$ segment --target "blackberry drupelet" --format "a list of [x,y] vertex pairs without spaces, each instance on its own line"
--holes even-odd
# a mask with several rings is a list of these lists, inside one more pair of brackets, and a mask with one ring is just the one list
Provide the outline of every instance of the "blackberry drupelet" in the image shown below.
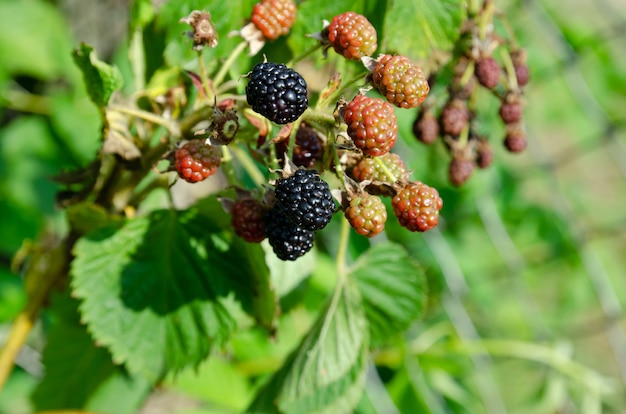
[[277,124],[285,124],[295,121],[308,108],[307,85],[303,77],[296,71],[287,67],[283,64],[278,64],[270,62],[264,62],[256,65],[251,72],[249,82],[246,88],[247,101],[254,111],[264,116]]
[[314,235],[313,231],[303,229],[292,222],[277,205],[274,208],[265,213],[264,217],[265,225],[265,233],[274,252],[279,259],[293,261],[302,256],[311,250],[313,246]]
[[322,180],[316,170],[297,169],[294,174],[288,177],[279,179],[276,184],[275,191],[275,195],[277,202],[277,206],[297,225],[307,230],[314,231],[323,229],[330,221],[335,210],[335,204],[331,193],[328,184]]

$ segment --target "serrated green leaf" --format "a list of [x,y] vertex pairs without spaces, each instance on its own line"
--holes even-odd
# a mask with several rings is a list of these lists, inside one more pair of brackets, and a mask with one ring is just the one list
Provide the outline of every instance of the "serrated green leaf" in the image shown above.
[[43,354],[43,363],[46,369],[45,376],[36,389],[32,398],[37,410],[83,409],[96,412],[135,413],[151,386],[150,383],[140,378],[128,376],[122,367],[113,364],[109,353],[103,348],[94,345],[84,326],[79,326],[75,301],[65,297],[57,297],[52,308],[54,313],[61,318],[52,324],[47,337],[47,344]]
[[111,94],[122,87],[123,81],[121,74],[117,67],[109,65],[97,59],[92,47],[83,43],[73,53],[73,57],[76,64],[83,73],[83,77],[89,97],[99,107],[104,107],[108,104]]
[[357,288],[348,281],[337,289],[313,326],[297,349],[293,352],[279,371],[275,373],[253,402],[247,411],[254,412],[313,413],[336,413],[351,412],[358,402],[363,390],[366,368],[368,339],[365,316]]
[[155,381],[167,370],[175,372],[187,366],[197,364],[207,357],[213,344],[223,344],[236,324],[226,308],[226,297],[234,290],[232,276],[239,274],[238,262],[230,263],[222,255],[228,256],[229,242],[220,231],[211,228],[211,224],[189,212],[156,211],[148,216],[131,220],[120,229],[106,228],[80,239],[75,246],[75,258],[71,269],[73,294],[82,301],[80,308],[82,318],[95,340],[109,348],[116,362],[125,364],[131,372]]
[[418,59],[426,58],[435,51],[450,51],[458,37],[459,30],[465,15],[465,0],[408,0],[398,1],[392,1],[384,22],[385,40],[382,46],[387,53],[392,52]]
[[351,269],[350,276],[354,279],[361,294],[365,311],[369,325],[372,344],[376,346],[393,336],[407,329],[410,324],[422,314],[426,301],[426,281],[422,270],[409,256],[406,250],[400,245],[388,243],[373,246],[363,255],[359,259]]

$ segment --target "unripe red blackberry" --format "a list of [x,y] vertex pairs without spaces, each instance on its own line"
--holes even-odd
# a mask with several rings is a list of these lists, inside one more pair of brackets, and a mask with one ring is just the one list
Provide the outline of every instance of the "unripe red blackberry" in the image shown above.
[[334,17],[326,31],[328,40],[335,51],[350,60],[358,60],[362,57],[366,56],[370,56],[377,50],[377,34],[375,29],[365,16],[349,11]]
[[433,112],[430,108],[419,111],[418,115],[413,124],[413,134],[417,139],[425,144],[431,144],[435,142],[439,135],[439,123]]
[[179,176],[188,182],[193,183],[201,181],[216,173],[221,161],[221,150],[217,147],[206,144],[204,140],[197,139],[189,141],[174,151],[174,164]]
[[[316,130],[303,123],[301,123],[296,133],[296,139],[292,156],[292,161],[296,166],[300,166],[306,168],[312,168],[316,162],[322,159],[324,151],[324,144]],[[289,140],[283,140],[275,144],[276,155],[279,160],[282,160],[283,155],[287,152]]]
[[503,101],[499,111],[499,114],[502,120],[506,124],[510,124],[515,123],[521,120],[522,116],[522,104],[518,101],[508,103]]
[[515,153],[523,152],[527,145],[527,141],[526,136],[522,131],[513,131],[509,133],[508,132],[505,138],[504,143],[505,148],[510,152]]
[[444,133],[456,137],[460,135],[463,130],[467,127],[470,119],[470,112],[465,101],[455,98],[445,104],[440,115],[441,128]]
[[267,210],[260,201],[250,198],[243,198],[236,201],[232,204],[231,219],[231,223],[236,234],[245,240],[252,243],[258,243],[265,239],[265,225],[264,216]]
[[471,176],[475,168],[475,164],[473,160],[462,157],[453,157],[449,165],[448,173],[450,182],[455,186],[459,186],[466,182]]
[[256,65],[250,73],[250,79],[246,89],[247,101],[254,111],[279,124],[285,124],[295,121],[308,108],[307,84],[301,75],[293,69],[288,68],[283,64],[278,64],[270,62],[264,62]]
[[263,0],[254,6],[251,18],[252,23],[260,30],[266,39],[273,40],[288,33],[296,18],[296,6],[293,0]]
[[420,105],[426,98],[429,92],[429,84],[421,68],[412,62],[408,57],[399,55],[388,55],[380,55],[372,71],[371,78],[373,84],[378,90],[388,101],[396,106],[403,108],[414,108]]
[[354,99],[347,104],[343,109],[343,117],[348,127],[347,133],[354,142],[357,147],[362,150],[364,155],[375,156],[380,156],[386,154],[395,144],[397,139],[398,131],[397,119],[393,107],[387,102],[378,98],[371,98],[364,95],[357,95]]
[[371,238],[377,235],[384,230],[387,214],[384,203],[377,197],[367,193],[363,193],[352,198],[345,210],[345,215],[351,226],[355,229],[358,234]]
[[487,140],[483,138],[478,138],[476,145],[476,164],[480,169],[484,169],[488,167],[492,164],[493,160],[493,150],[491,146]]
[[501,72],[499,63],[492,57],[488,56],[490,57],[485,57],[476,62],[475,71],[475,75],[478,80],[482,85],[488,89],[493,89],[500,81]]
[[282,209],[287,217],[291,220],[298,226],[306,230],[315,231],[320,230],[326,226],[330,221],[335,210],[335,203],[327,183],[321,179],[317,171],[313,170],[298,169],[291,175],[277,180],[275,188],[276,207]]
[[394,213],[401,225],[411,231],[423,232],[433,228],[438,224],[439,212],[443,206],[443,202],[437,190],[419,181],[410,183],[393,197],[392,202]]

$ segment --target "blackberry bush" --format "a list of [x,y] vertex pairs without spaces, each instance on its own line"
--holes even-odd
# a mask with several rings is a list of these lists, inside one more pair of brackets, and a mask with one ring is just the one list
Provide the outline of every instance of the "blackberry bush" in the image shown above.
[[[327,8],[323,2],[284,0],[233,2],[210,0],[203,2],[135,2],[129,23],[131,36],[119,50],[105,52],[123,65],[123,71],[100,59],[92,47],[83,43],[71,55],[83,77],[84,85],[74,85],[75,73],[45,60],[49,38],[35,35],[39,24],[6,24],[6,28],[33,34],[10,36],[34,57],[18,64],[3,62],[9,92],[3,124],[12,136],[52,134],[46,144],[63,140],[66,135],[81,141],[88,130],[98,134],[91,147],[83,142],[67,142],[49,157],[62,172],[54,177],[57,199],[41,211],[63,211],[67,223],[45,217],[46,229],[35,232],[26,217],[4,227],[42,235],[19,248],[21,239],[3,239],[14,260],[3,250],[5,268],[20,271],[15,283],[28,285],[27,303],[0,354],[0,389],[17,355],[30,392],[34,386],[32,411],[150,412],[142,403],[154,389],[167,389],[180,378],[192,382],[209,370],[214,381],[197,397],[228,412],[356,412],[366,399],[362,399],[368,367],[382,363],[393,372],[403,365],[405,351],[416,351],[400,341],[430,305],[439,320],[438,301],[428,296],[423,246],[435,247],[440,234],[416,235],[441,225],[444,238],[464,220],[466,197],[456,196],[457,188],[495,161],[493,147],[520,153],[527,145],[522,112],[529,77],[525,52],[508,33],[496,33],[494,3],[433,0],[410,26],[403,14],[425,2],[337,2]],[[31,1],[0,6],[5,15],[38,17],[32,21],[56,22]],[[47,321],[31,343],[46,370],[18,353],[41,310]],[[404,391],[398,410],[425,399],[402,375],[393,375],[393,386]],[[498,108],[505,136],[490,137],[485,117],[485,108]],[[453,412],[447,396],[433,388],[434,411]],[[17,189],[29,175],[7,167]],[[83,113],[84,92],[94,105],[92,119]],[[445,187],[441,194],[454,200],[445,212],[439,191],[429,183]],[[20,124],[12,119],[36,112],[36,122]],[[18,387],[14,386],[0,397],[0,412]],[[431,346],[456,345],[452,336],[434,342]],[[72,92],[72,96],[39,96],[51,90]],[[431,318],[413,336],[429,333]],[[67,376],[79,357],[81,372]],[[26,47],[27,39],[36,38],[41,47]],[[409,135],[433,146],[426,150]],[[190,10],[190,4],[201,4],[206,10]],[[14,147],[3,143],[1,157]],[[224,402],[239,389],[237,401]],[[447,169],[450,185],[440,182]],[[400,225],[387,220],[392,211]],[[7,205],[23,206],[22,198]]]

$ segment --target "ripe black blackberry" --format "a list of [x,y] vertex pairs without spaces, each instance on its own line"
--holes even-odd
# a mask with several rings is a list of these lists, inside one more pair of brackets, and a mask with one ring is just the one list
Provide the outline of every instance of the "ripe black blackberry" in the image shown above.
[[326,226],[330,221],[335,210],[335,204],[331,193],[328,184],[322,180],[316,170],[297,169],[292,176],[281,178],[276,182],[275,192],[276,204],[295,224],[306,230],[315,231],[320,230]]
[[269,243],[272,247],[274,252],[279,259],[293,261],[302,256],[311,250],[313,246],[314,235],[313,231],[303,229],[292,222],[277,205],[264,214],[265,232]]
[[307,86],[306,82],[300,74],[284,65],[270,62],[264,62],[256,65],[251,72],[249,82],[246,88],[247,101],[254,111],[264,116],[277,124],[285,124],[295,121],[308,108]]

